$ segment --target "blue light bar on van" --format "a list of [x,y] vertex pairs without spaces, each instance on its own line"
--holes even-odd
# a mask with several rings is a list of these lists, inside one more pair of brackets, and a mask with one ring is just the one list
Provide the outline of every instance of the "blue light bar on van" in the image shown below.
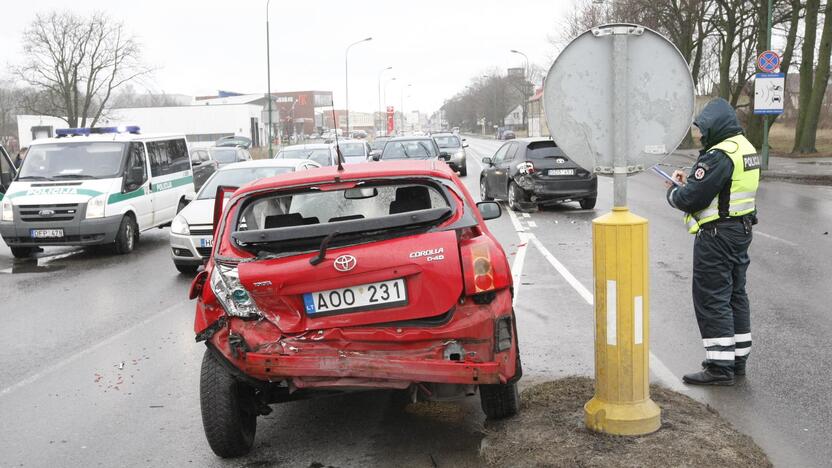
[[121,126],[117,127],[103,127],[56,129],[55,131],[57,137],[77,136],[88,136],[92,134],[116,134],[123,133],[138,134],[140,131],[140,127],[136,126]]

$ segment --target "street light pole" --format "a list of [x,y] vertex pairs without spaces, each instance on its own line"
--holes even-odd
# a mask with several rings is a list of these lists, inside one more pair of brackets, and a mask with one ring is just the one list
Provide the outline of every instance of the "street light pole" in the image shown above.
[[405,88],[413,86],[409,83],[405,85],[403,84],[400,91],[400,105],[401,103],[400,112],[400,128],[403,135],[404,131],[405,120],[404,107],[404,94]]
[[267,0],[266,11],[266,35],[267,57],[267,88],[268,110],[268,128],[269,150],[269,158],[273,158],[272,144],[273,138],[272,133],[273,129],[272,114],[272,97],[270,87],[270,46],[269,23],[269,8],[270,0]]
[[[387,100],[386,96],[386,92],[387,88],[391,82],[396,80],[396,77],[392,77],[389,81],[386,82],[383,88],[384,88],[383,95],[383,102],[384,106],[386,106]],[[385,135],[387,134],[386,127],[385,128]],[[386,123],[386,118],[385,121]]]
[[[378,75],[378,107],[380,116],[383,116],[384,110],[382,106],[382,97],[381,84],[382,76],[384,72],[393,68],[392,66],[388,66],[380,71]],[[380,118],[379,131],[383,125],[383,118]]]
[[528,99],[527,86],[529,71],[529,61],[528,56],[524,53],[520,51],[512,48],[509,52],[521,55],[525,58],[525,70],[523,80],[523,102],[522,106],[523,110],[523,118],[522,122],[528,133],[527,122],[527,101]]
[[345,92],[346,114],[346,119],[347,135],[348,137],[350,132],[349,109],[349,98],[348,75],[348,54],[351,47],[360,43],[366,42],[372,40],[372,37],[367,37],[367,38],[354,42],[347,46],[345,53]]

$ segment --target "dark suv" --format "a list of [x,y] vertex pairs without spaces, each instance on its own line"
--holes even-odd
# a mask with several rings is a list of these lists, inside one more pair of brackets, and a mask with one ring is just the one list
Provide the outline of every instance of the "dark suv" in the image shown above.
[[482,200],[502,199],[507,200],[510,208],[516,211],[525,211],[532,207],[568,201],[578,201],[582,209],[593,209],[596,203],[597,191],[597,179],[594,174],[578,165],[565,155],[551,138],[529,138],[516,140],[503,144],[491,158],[483,158],[483,168],[480,178],[480,192]]

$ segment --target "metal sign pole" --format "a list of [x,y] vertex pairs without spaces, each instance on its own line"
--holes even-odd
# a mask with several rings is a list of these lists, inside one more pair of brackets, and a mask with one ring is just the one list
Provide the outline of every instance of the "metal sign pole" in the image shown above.
[[[761,170],[768,170],[769,162],[769,115],[762,115],[763,121],[763,132],[762,155],[762,159]],[[767,28],[766,32],[767,36],[766,45],[766,50],[771,50],[771,44],[772,14],[772,0],[768,0],[767,5]]]
[[626,152],[629,145],[627,127],[629,120],[626,115],[628,107],[627,58],[628,34],[615,34],[613,38],[612,66],[614,79],[612,88],[613,98],[612,119],[614,123],[613,134],[614,148],[613,171],[614,207],[627,207],[627,157]]

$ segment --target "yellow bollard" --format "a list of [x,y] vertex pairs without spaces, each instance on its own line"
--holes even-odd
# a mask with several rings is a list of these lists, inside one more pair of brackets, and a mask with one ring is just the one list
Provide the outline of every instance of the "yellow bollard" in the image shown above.
[[626,207],[614,207],[612,212],[593,220],[593,249],[595,288],[595,395],[584,407],[586,428],[594,431],[617,435],[641,435],[651,433],[659,429],[661,424],[661,409],[649,398],[649,293],[647,241],[647,220],[631,213]]

